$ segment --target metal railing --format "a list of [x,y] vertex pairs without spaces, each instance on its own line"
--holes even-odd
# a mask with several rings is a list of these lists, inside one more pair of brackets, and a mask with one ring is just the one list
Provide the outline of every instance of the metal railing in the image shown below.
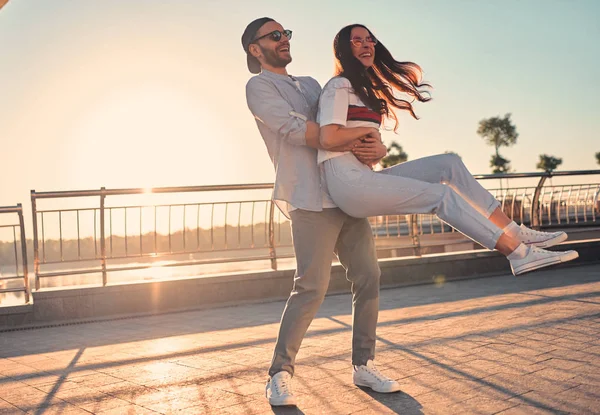
[[[569,171],[549,173],[520,173],[481,175],[474,175],[477,180],[539,178],[536,186],[488,189],[501,203],[502,210],[512,219],[519,223],[523,223],[538,229],[556,226],[586,226],[599,225],[600,195],[600,183],[577,184],[544,186],[548,178],[569,176],[600,175],[600,170],[588,170],[584,171]],[[410,236],[416,256],[421,245],[421,236],[457,232],[453,228],[446,224],[434,215],[390,215],[370,218],[375,238],[386,238],[404,236]],[[461,243],[465,240],[457,240],[453,243]]]
[[[277,259],[293,257],[290,229],[274,203],[268,199],[151,204],[128,204],[108,205],[106,201],[115,200],[120,196],[167,193],[172,195],[186,193],[205,194],[209,192],[270,190],[272,183],[240,185],[171,187],[148,189],[110,189],[52,192],[31,192],[33,227],[35,286],[39,290],[41,278],[82,274],[101,273],[103,286],[108,284],[107,272],[145,269],[157,266],[184,266],[260,260],[269,260],[272,269],[277,269]],[[598,225],[598,196],[600,192],[600,183],[551,186],[544,187],[547,177],[600,175],[600,170],[583,171],[544,173],[525,173],[475,176],[478,180],[540,178],[537,186],[489,190],[500,200],[504,211],[518,222],[538,228],[559,225]],[[425,246],[459,244],[470,240],[458,236],[455,230],[433,215],[392,215],[369,218],[379,248],[407,248],[418,257]],[[85,198],[96,200],[94,207],[39,210],[36,203],[41,199]],[[66,263],[87,265],[77,269],[41,270],[42,266],[49,266]],[[66,236],[66,217],[70,217],[72,233],[71,237]],[[53,238],[49,229],[50,225],[56,226]],[[218,220],[218,209],[222,212],[223,221]],[[82,224],[87,214],[87,226]],[[170,259],[169,263],[159,263],[165,259]],[[440,234],[452,235],[443,239]]]
[[522,187],[510,189],[493,189],[492,192],[498,200],[502,202],[502,207],[509,217],[530,225],[536,230],[545,225],[568,225],[572,222],[579,224],[595,223],[598,209],[598,197],[600,193],[600,183],[550,186],[549,188],[543,188],[546,180],[553,177],[600,175],[600,170],[582,170],[578,171],[569,171],[534,173],[518,173],[483,175],[474,175],[477,180],[539,178],[537,186],[533,187]]
[[[5,276],[0,274],[0,293],[24,292],[25,303],[29,303],[30,295],[30,291],[28,275],[27,250],[23,213],[21,204],[17,204],[16,206],[0,207],[0,214],[6,215],[9,214],[16,214],[19,223],[4,224],[0,224],[0,229],[8,229],[12,230],[12,245],[14,253],[14,259],[15,273]],[[23,286],[14,287],[4,286],[5,281],[13,281],[21,279],[23,282]]]
[[[275,204],[269,199],[257,200],[214,202],[202,202],[156,205],[129,205],[107,206],[107,198],[118,196],[146,194],[235,191],[272,189],[272,184],[249,184],[239,185],[168,187],[149,189],[107,189],[79,191],[44,192],[31,192],[34,240],[34,270],[36,277],[36,289],[40,289],[40,278],[101,272],[103,285],[107,285],[107,273],[113,271],[136,270],[154,267],[159,259],[184,255],[239,251],[239,256],[225,260],[221,258],[195,258],[167,263],[162,266],[178,266],[260,260],[270,260],[272,269],[277,269],[275,230],[281,223],[279,211],[275,211]],[[66,209],[38,210],[38,199],[76,198],[98,197],[98,207]],[[70,241],[71,254],[76,251],[76,257],[65,258],[64,216],[69,213],[74,215],[76,233]],[[98,261],[96,267],[48,272],[41,272],[41,265]],[[52,214],[58,222],[58,238],[52,241],[46,236],[47,219]],[[92,232],[88,228],[87,237],[82,237],[81,220],[86,213],[91,216]],[[129,264],[108,266],[109,262],[121,262],[132,258],[143,259],[146,263],[133,265]],[[159,232],[159,210],[166,211],[166,233]],[[219,208],[224,211],[223,222],[217,228],[215,211]],[[237,222],[232,226],[228,221],[228,215],[237,209]],[[249,212],[249,223],[243,225],[242,212],[245,207]],[[242,241],[242,228],[249,228],[249,240]],[[256,214],[262,208],[263,223],[255,223]],[[49,245],[53,241],[54,258],[48,258]],[[131,215],[135,218],[137,229],[131,232]],[[178,210],[180,218],[173,220],[173,210]],[[208,229],[201,227],[201,219],[209,223]],[[148,224],[148,215],[151,223],[144,233],[144,223]]]

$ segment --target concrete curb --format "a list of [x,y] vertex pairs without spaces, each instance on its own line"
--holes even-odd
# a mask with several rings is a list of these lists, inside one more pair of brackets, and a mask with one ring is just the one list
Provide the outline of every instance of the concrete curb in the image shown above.
[[[287,298],[292,287],[294,270],[266,271],[132,283],[99,287],[65,288],[33,292],[33,304],[0,309],[0,331],[99,321],[192,310],[210,307],[220,307],[245,303],[275,301]],[[380,260],[381,288],[444,282],[448,281],[510,274],[510,268],[505,258],[497,252],[483,251],[464,252],[386,259]],[[574,249],[580,253],[579,259],[557,267],[571,267],[600,261],[600,239],[564,243],[555,249],[561,250]],[[347,293],[350,289],[350,283],[346,280],[344,268],[339,264],[333,266],[328,294]]]

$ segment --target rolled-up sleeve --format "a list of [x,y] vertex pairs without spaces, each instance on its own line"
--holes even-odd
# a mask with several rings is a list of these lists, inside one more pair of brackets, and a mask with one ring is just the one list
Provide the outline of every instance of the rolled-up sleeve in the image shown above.
[[258,77],[254,77],[246,84],[246,95],[248,107],[258,122],[263,124],[278,135],[282,139],[294,145],[306,145],[306,121],[297,115],[291,115],[294,111],[290,104],[286,101],[272,84]]

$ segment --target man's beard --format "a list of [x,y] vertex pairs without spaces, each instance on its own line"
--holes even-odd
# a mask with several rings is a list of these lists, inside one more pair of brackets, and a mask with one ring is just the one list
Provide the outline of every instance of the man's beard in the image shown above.
[[288,58],[283,58],[279,56],[275,50],[266,49],[259,45],[265,59],[265,62],[269,65],[276,68],[285,68],[292,60],[291,56]]

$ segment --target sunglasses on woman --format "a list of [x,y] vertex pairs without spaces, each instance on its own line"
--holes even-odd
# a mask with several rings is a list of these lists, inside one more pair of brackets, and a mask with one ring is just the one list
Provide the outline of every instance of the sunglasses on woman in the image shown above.
[[357,37],[351,39],[350,41],[356,48],[362,47],[365,42],[370,44],[375,45],[378,43],[377,39],[374,37],[370,36],[366,38],[365,39]]
[[268,37],[272,40],[276,42],[278,42],[284,35],[289,41],[292,37],[292,31],[287,29],[282,32],[278,30],[273,31],[264,35],[254,39],[251,43],[254,43],[261,39]]

